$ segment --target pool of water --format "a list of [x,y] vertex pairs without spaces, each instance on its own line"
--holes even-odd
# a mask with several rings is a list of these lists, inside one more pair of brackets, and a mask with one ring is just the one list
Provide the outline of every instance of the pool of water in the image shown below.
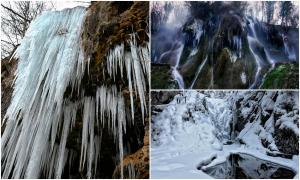
[[246,154],[232,154],[228,157],[226,162],[218,164],[214,166],[203,169],[201,170],[204,172],[215,178],[229,179],[233,178],[240,179],[248,179],[253,178],[260,179],[264,178],[271,179],[273,178],[278,179],[278,178],[283,179],[289,179],[295,177],[295,172],[289,168],[276,163],[260,159],[254,156]]

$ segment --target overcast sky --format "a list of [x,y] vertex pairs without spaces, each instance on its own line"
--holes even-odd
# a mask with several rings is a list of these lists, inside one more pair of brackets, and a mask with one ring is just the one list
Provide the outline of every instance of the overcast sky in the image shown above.
[[54,6],[55,6],[56,11],[57,10],[61,10],[67,8],[72,8],[78,6],[84,6],[86,7],[90,5],[90,1],[52,1]]

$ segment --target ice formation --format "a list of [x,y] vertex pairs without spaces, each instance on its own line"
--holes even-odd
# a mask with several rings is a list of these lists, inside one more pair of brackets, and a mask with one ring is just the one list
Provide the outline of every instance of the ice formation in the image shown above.
[[[6,120],[6,126],[2,138],[2,152],[3,178],[38,178],[41,173],[43,167],[54,165],[55,177],[60,177],[65,156],[64,152],[66,136],[71,122],[75,120],[73,110],[76,105],[64,100],[64,93],[68,85],[71,85],[73,89],[78,88],[84,71],[83,53],[80,47],[80,40],[81,26],[84,19],[85,12],[84,8],[77,7],[77,8],[53,12],[45,12],[31,24],[21,44],[16,52],[16,56],[19,60],[16,76],[15,84],[12,101],[5,116]],[[62,125],[64,134],[61,137],[61,143],[58,151],[55,146],[55,140]],[[63,29],[67,32],[64,34],[58,33]],[[52,161],[57,162],[57,165],[48,163]],[[48,162],[47,155],[56,154],[50,157]],[[57,158],[55,161],[50,158]],[[63,118],[65,123],[61,123]]]
[[[130,93],[131,107],[132,113],[132,120],[134,119],[133,92],[138,93],[141,105],[142,116],[144,120],[145,110],[147,113],[147,109],[145,97],[145,92],[147,92],[146,88],[145,78],[148,82],[149,76],[149,69],[150,71],[149,63],[150,59],[149,48],[149,44],[145,47],[141,47],[137,46],[136,38],[137,34],[131,34],[131,38],[128,41],[130,47],[130,51],[125,51],[124,44],[120,44],[110,51],[107,57],[107,68],[109,75],[115,79],[116,74],[119,73],[123,79],[123,69],[125,65],[128,82],[128,85]],[[119,68],[120,72],[117,72]]]
[[[129,42],[130,50],[124,50],[124,44],[119,45],[107,55],[107,69],[109,74],[113,77],[119,72],[129,86],[131,106],[131,118],[126,117],[124,97],[116,85],[98,85],[95,96],[86,96],[81,88],[81,81],[85,72],[86,66],[89,74],[89,60],[84,60],[80,39],[82,26],[85,18],[86,9],[81,7],[59,11],[45,12],[32,22],[16,53],[18,64],[14,89],[12,100],[5,116],[5,130],[2,136],[1,148],[2,178],[61,178],[67,162],[72,162],[75,153],[67,147],[68,135],[75,126],[77,113],[82,111],[81,146],[79,172],[86,172],[86,177],[91,179],[95,176],[101,148],[102,128],[108,127],[118,148],[118,158],[122,168],[124,154],[123,135],[126,131],[126,123],[134,123],[134,111],[133,107],[134,93],[139,96],[143,119],[147,112],[146,87],[148,83],[149,64],[149,46],[141,47],[137,45],[134,34]],[[77,100],[70,100],[65,94],[69,86],[72,94],[76,94]],[[127,79],[122,75],[126,68]],[[123,178],[123,171],[121,167],[121,178]]]

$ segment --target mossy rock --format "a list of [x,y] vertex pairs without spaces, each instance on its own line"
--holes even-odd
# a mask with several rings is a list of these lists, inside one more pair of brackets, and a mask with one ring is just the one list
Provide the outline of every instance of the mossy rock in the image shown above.
[[261,87],[263,89],[298,89],[299,87],[298,83],[299,77],[299,72],[298,63],[289,63],[287,64],[282,64],[278,65],[266,75],[266,76]]
[[218,61],[216,65],[215,72],[216,78],[222,78],[222,77],[224,74],[224,69],[226,68],[226,64],[231,61],[229,51],[227,48],[226,48],[222,49],[222,50],[218,59]]
[[173,79],[172,77],[171,66],[167,64],[152,64],[151,67],[151,88],[154,89],[172,89],[170,88],[178,89],[177,84]]

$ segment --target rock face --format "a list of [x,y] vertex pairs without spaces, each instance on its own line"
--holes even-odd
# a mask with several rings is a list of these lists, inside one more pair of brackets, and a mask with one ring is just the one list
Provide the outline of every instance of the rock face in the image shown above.
[[[120,74],[117,74],[115,81],[111,78],[106,70],[107,63],[105,60],[110,50],[124,42],[125,50],[130,48],[129,41],[133,39],[133,34],[136,36],[137,46],[144,46],[146,47],[149,40],[147,33],[148,33],[148,14],[149,2],[143,2],[129,1],[127,2],[93,2],[88,11],[88,14],[85,21],[82,36],[82,42],[86,58],[89,58],[90,64],[90,76],[85,78],[87,79],[85,86],[87,90],[93,93],[96,84],[110,84],[114,81],[122,91],[122,93],[125,98],[125,105],[129,109],[125,111],[130,113],[130,97],[127,82],[124,82]],[[128,126],[127,132],[124,136],[124,144],[127,151],[124,155],[123,164],[124,178],[149,178],[149,152],[148,120],[143,125],[142,120],[142,115],[139,108],[141,105],[138,100],[134,101],[135,113],[134,111],[135,122],[134,127]],[[100,171],[105,174],[107,178],[121,178],[120,165],[115,165],[119,163],[114,159],[117,157],[111,157],[111,150],[106,148],[105,156],[103,156],[104,162],[101,166],[105,168],[106,164],[113,164],[106,172],[101,170]],[[144,83],[148,89],[148,82]],[[148,102],[148,97],[146,94],[146,102]],[[136,95],[133,99],[138,99]]]
[[170,65],[168,64],[151,64],[151,88],[154,89],[177,89],[178,87],[177,83],[175,82],[172,76],[172,70]]
[[167,104],[171,101],[172,101],[175,95],[179,94],[179,92],[173,91],[152,91],[151,94],[151,105],[153,106],[158,105]]
[[93,2],[89,10],[83,29],[82,39],[83,43],[83,47],[87,56],[90,56],[90,61],[96,65],[98,65],[103,62],[103,57],[107,54],[108,50],[114,47],[122,42],[125,42],[131,38],[129,35],[136,32],[138,35],[138,45],[142,45],[149,40],[147,35],[148,29],[148,3],[142,2],[111,2],[105,1],[107,2]]
[[17,68],[17,63],[16,59],[10,59],[12,60],[7,59],[3,59],[1,62],[1,118],[3,121],[4,116],[9,105],[11,100],[11,98],[13,91],[13,83],[15,76],[14,74]]
[[294,132],[289,129],[279,129],[278,127],[276,128],[275,129],[275,143],[281,153],[288,154],[298,155],[299,153],[299,136],[297,136]]
[[[129,155],[124,158],[124,163],[122,168],[124,169],[124,178],[129,179],[145,179],[149,178],[149,121],[147,118],[146,122],[145,133],[143,141],[143,147],[138,150],[134,153]],[[113,176],[113,178],[120,178],[120,165],[118,165],[114,171]]]
[[[297,103],[299,95],[299,92],[250,92],[246,93],[242,96],[237,98],[235,102],[236,106],[237,122],[234,127],[235,134],[243,134],[242,131],[246,128],[246,124],[250,123],[254,124],[259,121],[259,125],[255,128],[260,129],[256,132],[259,137],[260,141],[263,146],[271,151],[278,151],[287,155],[294,154],[299,154],[299,132],[298,134],[299,126],[299,108]],[[238,139],[243,139],[243,137],[238,137]]]
[[262,86],[263,89],[274,89],[278,88],[287,89],[298,89],[299,85],[297,82],[297,81],[299,78],[299,64],[297,63],[293,63],[289,64],[280,64],[276,65],[276,67],[266,74],[266,76]]

